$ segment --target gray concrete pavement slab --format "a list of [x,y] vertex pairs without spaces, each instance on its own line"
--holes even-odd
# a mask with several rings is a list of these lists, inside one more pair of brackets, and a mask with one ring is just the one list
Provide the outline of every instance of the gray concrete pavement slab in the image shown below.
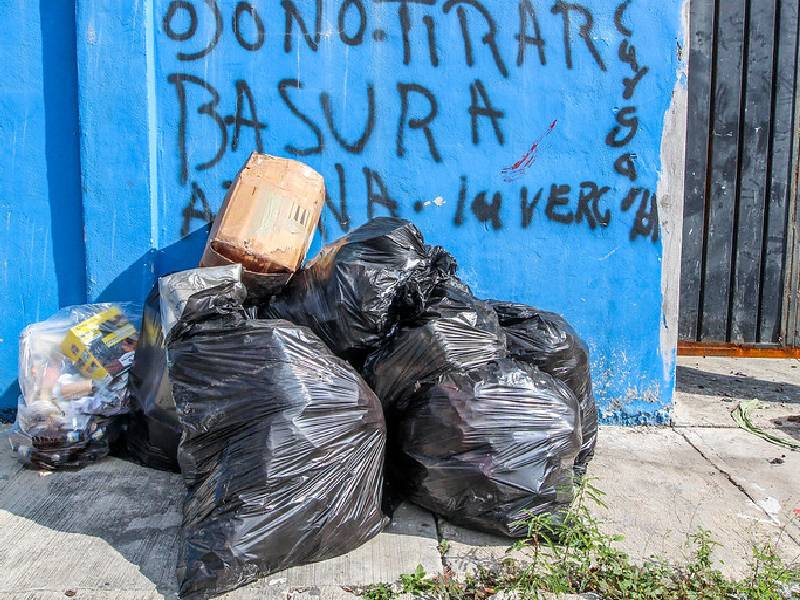
[[795,557],[800,550],[799,546],[784,536],[762,509],[741,492],[722,472],[702,456],[676,431],[669,429],[627,429],[608,427],[601,430],[597,454],[589,469],[590,476],[597,478],[597,486],[606,492],[607,509],[596,510],[597,515],[607,521],[606,527],[609,533],[622,533],[626,539],[620,544],[633,558],[641,560],[655,554],[677,562],[687,559],[686,538],[700,527],[711,531],[719,545],[715,550],[715,558],[724,561],[723,571],[732,575],[746,574],[752,545],[768,541],[778,543],[784,557]]
[[[62,596],[67,589],[79,591],[81,600],[90,596],[101,598],[148,598],[175,597],[175,565],[184,486],[179,475],[148,469],[117,459],[106,459],[79,471],[46,474],[21,468],[8,450],[6,435],[0,434],[0,543],[0,594],[23,597],[32,594],[47,598],[50,593]],[[386,531],[352,553],[316,564],[299,567],[274,575],[232,593],[230,598],[284,598],[291,590],[320,588],[328,594],[343,586],[396,581],[402,573],[412,572],[420,563],[432,574],[442,571],[435,521],[430,514],[410,505],[402,505]]]
[[311,587],[291,589],[286,593],[286,600],[357,600],[359,597],[351,591],[346,590],[339,586],[311,586]]
[[174,587],[175,551],[179,525],[182,482],[179,476],[145,469],[117,460],[105,460],[80,471],[52,473],[45,476],[36,471],[14,468],[13,474],[0,491],[0,567],[3,571],[0,588],[4,592],[21,592],[30,590],[63,591],[68,588],[101,591],[171,591]]
[[[104,591],[80,589],[81,590],[70,590],[76,593],[72,596],[67,596],[64,591],[52,591],[0,592],[0,600],[148,600],[161,600],[164,596],[158,592],[128,591]],[[261,590],[248,590],[244,588],[234,593],[219,596],[219,600],[226,600],[237,597],[252,600],[357,600],[358,596],[338,586],[313,586],[303,588],[275,590],[266,594]]]
[[81,589],[72,596],[67,596],[64,591],[41,591],[0,592],[0,600],[162,600],[163,596],[159,592],[131,591],[102,591]]
[[497,569],[508,555],[508,551],[515,540],[508,538],[472,530],[453,524],[443,519],[439,519],[439,528],[445,551],[443,556],[445,564],[456,576],[460,578],[466,575],[474,575],[479,568],[491,570]]
[[692,428],[680,430],[686,439],[716,467],[724,473],[746,494],[765,511],[767,518],[781,528],[785,528],[795,542],[800,543],[800,530],[796,511],[800,511],[800,452],[787,450],[766,441],[742,429],[720,429]]
[[769,381],[797,381],[797,372],[800,368],[800,360],[795,359],[736,358],[712,356],[701,357],[693,356],[679,356],[678,365],[696,368],[711,373],[724,375],[734,373],[738,373],[758,379]]
[[293,588],[282,585],[274,585],[266,588],[256,583],[216,597],[219,600],[356,600],[360,597],[338,585],[308,586]]
[[800,414],[800,361],[780,359],[735,359],[715,357],[679,357],[678,362],[673,420],[674,426],[732,428],[737,427],[730,414],[739,401],[755,399],[761,400],[765,408],[755,412],[754,421],[758,427],[780,429],[800,440],[800,423],[792,423],[787,417]]

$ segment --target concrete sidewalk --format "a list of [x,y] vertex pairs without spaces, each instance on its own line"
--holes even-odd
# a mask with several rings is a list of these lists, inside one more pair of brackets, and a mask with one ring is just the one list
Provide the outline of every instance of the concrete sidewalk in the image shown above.
[[[601,428],[597,455],[589,471],[607,495],[608,510],[599,511],[609,530],[626,536],[622,546],[638,559],[657,554],[679,561],[686,555],[685,537],[701,526],[712,531],[719,543],[717,558],[725,561],[724,570],[734,575],[745,570],[752,542],[774,540],[787,561],[800,559],[800,527],[790,521],[793,510],[800,508],[800,453],[785,450],[736,427],[729,414],[738,401],[757,398],[765,403],[755,416],[758,425],[800,440],[800,424],[786,418],[800,413],[800,361],[708,359],[681,359],[673,427],[645,429]],[[174,571],[183,488],[179,476],[146,469],[112,458],[80,471],[45,475],[20,468],[10,452],[0,450],[0,599],[139,599],[174,598],[176,586]],[[374,583],[392,582],[422,564],[428,573],[441,572],[446,566],[460,573],[500,561],[510,541],[457,528],[409,504],[400,508],[388,530],[350,555],[276,574],[223,597],[233,599],[258,598],[304,600],[353,599],[352,588]],[[440,538],[450,543],[443,557],[438,550]]]

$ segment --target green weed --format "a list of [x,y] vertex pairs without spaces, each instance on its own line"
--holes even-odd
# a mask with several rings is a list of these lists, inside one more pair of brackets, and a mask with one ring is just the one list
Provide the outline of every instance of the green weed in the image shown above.
[[[495,571],[482,570],[460,582],[448,574],[429,577],[420,565],[414,573],[401,576],[401,588],[404,593],[434,600],[485,600],[501,590],[512,592],[522,599],[537,599],[549,594],[594,592],[607,600],[786,600],[800,597],[800,569],[784,565],[773,546],[767,545],[753,548],[749,575],[741,580],[730,579],[720,572],[713,558],[713,550],[717,545],[710,531],[699,529],[687,538],[691,558],[687,564],[678,566],[654,556],[639,565],[617,546],[622,537],[604,533],[600,522],[590,511],[591,506],[604,506],[604,494],[585,478],[579,486],[573,503],[566,512],[556,515],[532,515],[517,524],[526,528],[527,536],[512,547],[521,558],[507,558],[502,569]],[[363,596],[369,600],[388,600],[395,595],[387,586],[389,595],[383,595],[384,589],[371,589]],[[439,548],[442,554],[447,551],[443,540]]]
[[396,593],[389,584],[382,583],[367,587],[360,596],[366,600],[392,600],[396,595]]

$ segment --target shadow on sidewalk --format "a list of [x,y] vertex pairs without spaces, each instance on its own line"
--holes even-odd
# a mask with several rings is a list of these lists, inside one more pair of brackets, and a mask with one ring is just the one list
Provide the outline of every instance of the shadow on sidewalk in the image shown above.
[[728,374],[721,374],[709,372],[686,366],[677,366],[676,391],[684,393],[719,397],[719,396],[742,400],[757,399],[766,402],[796,403],[800,405],[800,386],[787,382],[778,382],[755,378],[740,373]]
[[[145,594],[151,589],[169,600],[177,600],[176,560],[179,550],[180,528],[185,487],[180,475],[142,467],[116,458],[107,458],[78,471],[60,471],[43,478],[37,471],[20,468],[12,454],[4,450],[0,460],[0,512],[8,512],[6,532],[0,527],[0,549],[9,548],[13,542],[22,550],[20,556],[7,551],[8,570],[13,571],[12,580],[26,589],[42,583],[55,589],[77,587],[81,590],[94,588],[112,595],[116,589]],[[343,557],[267,576],[248,597],[270,599],[281,597],[277,591],[273,594],[265,580],[284,578],[290,586],[323,585],[326,581],[307,581],[315,577],[328,577],[333,570],[350,573],[371,562],[373,552],[398,562],[407,554],[412,557],[402,572],[411,572],[415,564],[425,561],[416,552],[422,543],[435,550],[437,531],[433,517],[414,507],[403,505],[379,537]],[[37,565],[44,553],[63,566],[55,576],[51,569],[38,570]],[[399,536],[416,538],[416,542],[402,542]],[[56,539],[56,547],[46,547]],[[62,536],[54,532],[79,535]],[[0,446],[7,441],[0,436]]]
[[[7,518],[18,538],[15,543],[24,551],[15,567],[6,567],[20,577],[19,585],[31,585],[31,579],[25,575],[26,569],[37,569],[37,556],[45,546],[44,540],[59,540],[48,552],[50,559],[70,566],[63,568],[58,577],[52,576],[46,585],[72,587],[85,580],[104,591],[127,589],[145,594],[145,590],[157,591],[167,598],[176,598],[175,564],[183,495],[183,485],[180,475],[142,468],[116,459],[104,459],[79,471],[61,471],[44,478],[37,471],[20,468],[13,454],[4,448],[0,463],[0,476],[7,474],[9,479],[0,488],[0,512],[7,511]],[[0,533],[0,543],[12,541]],[[53,532],[79,535],[64,536]]]

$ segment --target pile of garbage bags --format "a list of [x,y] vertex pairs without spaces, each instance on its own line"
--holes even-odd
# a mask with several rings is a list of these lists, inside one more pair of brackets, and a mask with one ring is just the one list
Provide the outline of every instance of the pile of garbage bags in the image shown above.
[[453,369],[423,384],[419,391],[408,397],[406,409],[398,412],[394,419],[396,429],[394,453],[389,455],[387,464],[396,492],[452,522],[485,531],[522,538],[528,529],[520,521],[532,514],[557,513],[572,501],[572,461],[581,443],[577,402],[567,387],[539,370],[511,359],[502,360],[466,369]]
[[[141,319],[135,306],[109,305],[71,308],[23,332],[20,381],[24,386],[13,443],[25,460],[46,468],[80,466],[109,452],[110,424],[125,428],[124,454],[146,466],[181,472],[187,489],[177,573],[183,598],[209,598],[288,567],[326,559],[352,550],[380,532],[387,520],[382,509],[407,499],[457,524],[517,538],[526,532],[520,521],[532,514],[559,513],[572,501],[574,477],[583,474],[595,448],[597,421],[585,345],[561,316],[517,303],[479,300],[456,274],[456,260],[442,248],[426,245],[419,230],[406,220],[378,217],[325,248],[268,301],[249,302],[241,264],[199,268],[162,277],[146,299]],[[97,339],[108,340],[112,329],[121,342],[112,354],[95,351],[90,340],[75,351],[65,340],[83,340],[94,326]]]
[[[71,307],[23,331],[20,344],[20,406],[11,444],[25,463],[47,469],[81,467],[113,450],[148,467],[181,472],[186,489],[177,573],[182,598],[209,598],[286,568],[326,559],[351,551],[382,531],[392,506],[407,499],[457,524],[512,537],[526,535],[521,521],[534,514],[563,512],[572,500],[575,478],[583,475],[595,449],[597,422],[586,346],[561,316],[522,304],[478,298],[458,276],[456,260],[443,248],[426,244],[420,231],[407,220],[377,217],[328,246],[302,268],[296,262],[309,241],[295,230],[286,236],[298,245],[284,257],[268,254],[277,241],[237,250],[237,232],[253,224],[239,216],[216,225],[209,240],[213,265],[160,277],[141,309],[125,303]],[[250,198],[260,185],[283,186],[290,173],[308,176],[303,185],[318,190],[314,175],[274,158],[259,161],[254,154],[235,188]],[[316,220],[294,207],[287,215],[312,233]],[[272,217],[280,213],[266,194],[259,200]],[[231,195],[222,209],[235,216],[236,194]],[[244,268],[235,257],[256,255]],[[315,211],[325,194],[314,194]]]

